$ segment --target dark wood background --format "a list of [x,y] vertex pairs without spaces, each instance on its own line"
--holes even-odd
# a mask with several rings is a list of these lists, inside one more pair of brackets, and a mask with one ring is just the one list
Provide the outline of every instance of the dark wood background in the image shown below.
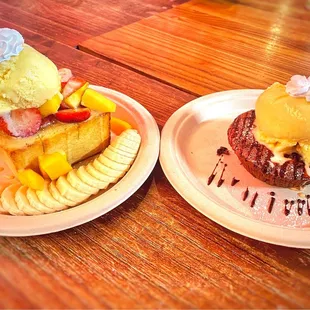
[[[271,245],[241,236],[218,225],[202,215],[184,201],[171,186],[157,163],[154,171],[142,187],[127,201],[109,213],[87,224],[62,232],[49,235],[25,238],[0,238],[0,308],[6,308],[188,308],[310,308],[310,251]],[[309,75],[309,12],[305,8],[305,1],[194,1],[177,6],[185,1],[154,0],[106,1],[84,0],[20,0],[0,0],[0,27],[16,28],[23,34],[27,42],[49,57],[60,67],[70,67],[76,74],[94,83],[121,91],[137,100],[152,112],[161,129],[173,111],[202,94],[233,88],[257,88],[264,87],[276,80],[284,82],[289,76],[297,72]]]

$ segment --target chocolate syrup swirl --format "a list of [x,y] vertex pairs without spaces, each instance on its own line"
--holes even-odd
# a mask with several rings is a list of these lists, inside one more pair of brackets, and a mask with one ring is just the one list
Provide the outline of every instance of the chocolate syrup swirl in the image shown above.
[[222,146],[218,149],[217,150],[217,155],[219,156],[224,155],[222,154],[228,155],[230,154],[227,148]]
[[248,198],[249,192],[248,186],[247,188],[242,194],[242,200],[244,201]]
[[208,186],[211,185],[211,184],[213,181],[216,175],[216,172],[215,171],[220,163],[223,156],[224,155],[222,155],[217,162],[210,176],[209,176],[207,184]]
[[256,200],[258,196],[258,195],[257,191],[253,196],[251,202],[250,207],[253,208],[255,206]]
[[295,203],[295,201],[291,200],[289,203],[289,209],[286,205],[285,210],[285,214],[287,217],[290,213],[292,208]]
[[268,213],[271,213],[272,212],[275,201],[274,195],[275,197],[275,191],[274,193],[273,191],[269,193],[271,197],[269,200],[268,207]]
[[223,178],[224,173],[227,166],[227,164],[224,164],[224,167],[223,167],[221,175],[219,180],[217,184],[217,187],[219,187],[223,184],[225,180]]
[[309,203],[310,195],[306,195],[307,203],[307,208],[308,214],[310,217],[310,207]]
[[240,180],[239,180],[234,177],[233,178],[231,182],[231,186],[233,186],[237,184]]
[[305,200],[298,199],[297,202],[297,212],[300,217],[303,213],[303,208],[306,202]]
[[288,199],[285,199],[284,202],[285,205],[284,212],[285,215],[288,216],[290,212],[290,208],[288,208],[290,205],[290,203]]

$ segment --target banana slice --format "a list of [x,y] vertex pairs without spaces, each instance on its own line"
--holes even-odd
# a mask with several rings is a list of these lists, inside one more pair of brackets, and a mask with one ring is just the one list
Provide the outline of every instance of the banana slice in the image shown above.
[[1,201],[0,203],[0,214],[8,214],[8,213],[3,207]]
[[117,182],[118,178],[109,176],[105,174],[102,173],[95,168],[92,163],[91,163],[86,166],[86,171],[91,175],[101,181],[109,183],[113,183]]
[[28,199],[31,206],[35,209],[41,212],[41,214],[46,213],[46,214],[55,212],[55,210],[46,206],[47,205],[42,204],[39,199],[34,189],[28,188],[26,194],[27,199]]
[[56,182],[54,181],[52,181],[49,185],[49,190],[51,194],[54,198],[56,200],[62,204],[66,205],[67,206],[75,206],[79,203],[70,200],[61,195],[56,186]]
[[85,200],[91,196],[88,194],[86,194],[77,190],[73,187],[70,184],[67,180],[65,176],[62,176],[58,178],[55,184],[60,194],[67,199],[79,203],[83,202]]
[[12,215],[25,215],[25,213],[19,209],[15,201],[15,197],[16,193],[18,190],[22,185],[20,184],[14,184],[9,186],[5,189],[4,190],[1,195],[1,199],[2,205],[5,211],[6,211]]
[[98,193],[99,189],[87,184],[88,183],[83,182],[77,175],[77,174],[76,170],[71,170],[67,175],[67,180],[71,186],[75,188],[77,190],[83,193],[91,195],[96,194]]
[[112,169],[122,171],[128,171],[130,167],[130,165],[121,164],[111,160],[103,154],[101,154],[97,159],[104,165]]
[[136,155],[138,151],[139,147],[136,146],[139,144],[132,146],[132,144],[128,143],[129,146],[127,146],[127,141],[129,142],[133,142],[132,141],[125,139],[122,138],[124,137],[117,137],[111,142],[111,146],[112,146],[115,148],[117,148],[127,153],[133,154]]
[[117,170],[110,168],[103,164],[97,159],[95,159],[92,164],[95,169],[99,171],[99,172],[109,176],[112,177],[119,179],[121,177],[127,172],[125,171]]
[[109,183],[110,182],[102,181],[100,180],[91,175],[86,169],[85,166],[80,166],[76,172],[77,176],[81,179],[81,181],[87,184],[88,185],[95,187],[99,189],[105,189],[108,187]]
[[116,148],[110,145],[107,149],[108,149],[116,153],[129,158],[133,160],[135,159],[136,155],[131,153],[126,152],[118,148]]
[[128,130],[127,130],[120,135],[120,137],[123,137],[129,140],[140,144],[141,142],[141,137],[136,130],[130,129]]
[[15,201],[17,205],[18,208],[27,215],[37,215],[42,214],[42,212],[32,207],[26,195],[27,195],[28,186],[21,186],[17,191],[15,195]]
[[54,198],[49,191],[49,182],[45,182],[45,185],[43,190],[41,191],[36,191],[36,193],[41,203],[45,205],[49,208],[54,209],[52,210],[58,211],[66,209],[67,207],[66,205],[61,203]]
[[141,143],[130,140],[127,139],[126,136],[119,136],[115,138],[111,143],[112,146],[115,147],[120,144],[126,146],[126,147],[134,150],[139,149],[140,144]]
[[118,149],[114,149],[117,151],[115,151],[111,148],[114,148],[110,146],[104,150],[103,155],[104,155],[111,160],[121,164],[130,165],[131,165],[134,160],[134,157],[132,158],[125,156],[117,152]]

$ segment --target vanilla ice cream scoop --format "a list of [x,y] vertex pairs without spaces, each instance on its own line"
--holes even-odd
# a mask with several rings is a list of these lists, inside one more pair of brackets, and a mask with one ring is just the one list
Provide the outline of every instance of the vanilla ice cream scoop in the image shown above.
[[57,68],[52,61],[28,45],[23,43],[15,34],[17,32],[13,30],[14,36],[12,34],[12,29],[0,29],[0,113],[7,112],[14,109],[21,108],[26,108],[39,107],[44,104],[47,100],[52,98],[60,89],[60,79]]

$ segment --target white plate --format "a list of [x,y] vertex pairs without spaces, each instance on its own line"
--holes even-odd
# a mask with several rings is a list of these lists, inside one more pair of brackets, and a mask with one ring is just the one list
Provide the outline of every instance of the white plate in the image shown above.
[[18,216],[0,215],[0,235],[5,236],[30,236],[55,232],[70,228],[90,221],[108,212],[119,205],[131,196],[146,180],[152,171],[158,159],[160,138],[159,129],[152,115],[141,105],[136,101],[125,95],[109,89],[97,86],[91,87],[108,97],[117,104],[117,112],[113,115],[131,123],[139,132],[142,138],[141,146],[137,157],[133,165],[126,175],[116,184],[110,189],[98,197],[79,206],[63,211],[51,214],[36,216]]
[[[304,197],[303,215],[299,215],[297,209],[297,199],[306,194],[307,188],[301,193],[297,191],[270,186],[256,179],[244,169],[230,147],[227,138],[227,129],[235,117],[242,113],[255,107],[255,102],[262,90],[232,90],[208,95],[195,100],[187,104],[174,113],[167,122],[162,132],[160,154],[160,162],[168,179],[181,196],[189,203],[204,215],[227,228],[246,236],[259,240],[275,244],[303,248],[310,248],[310,217],[307,210],[307,201]],[[215,153],[220,146],[228,147],[231,155],[225,155],[217,169],[217,174],[213,182],[208,186],[208,178],[211,174],[219,157]],[[284,213],[284,199],[296,201],[287,217]],[[226,180],[220,188],[216,186],[225,163],[228,164],[222,178]],[[270,191],[275,192],[275,202],[271,213],[267,212],[271,196]],[[243,194],[248,186],[250,196],[244,201],[242,200]],[[255,206],[251,208],[251,201],[256,192],[258,193]],[[234,186],[230,186],[233,176],[241,181]]]

